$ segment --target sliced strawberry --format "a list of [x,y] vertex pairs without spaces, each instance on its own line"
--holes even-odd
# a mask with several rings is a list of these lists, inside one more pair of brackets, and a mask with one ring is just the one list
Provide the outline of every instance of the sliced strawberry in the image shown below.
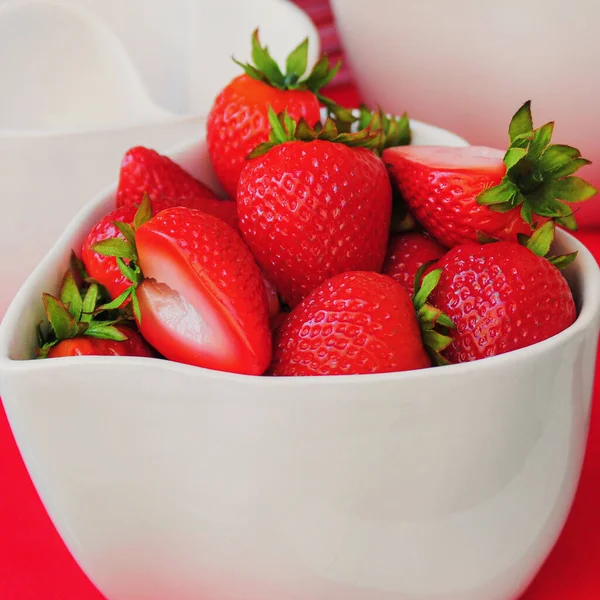
[[598,192],[593,186],[573,174],[591,162],[581,157],[579,150],[570,146],[550,144],[554,127],[552,121],[534,130],[530,102],[525,102],[515,114],[508,127],[510,146],[506,152],[484,147],[413,147],[389,148],[382,153],[392,178],[414,215],[431,235],[447,247],[488,238],[517,241],[519,234],[529,235],[547,220],[572,230],[577,228],[572,203],[579,203],[592,197]]
[[237,233],[219,219],[202,212],[183,208],[172,208],[162,212],[139,228],[136,233],[138,263],[145,277],[136,291],[140,315],[139,326],[143,337],[168,359],[218,370],[257,375],[262,374],[268,365],[271,357],[271,342],[268,318],[267,298],[263,278],[249,250]]
[[477,233],[492,237],[515,237],[519,233],[531,233],[531,227],[521,219],[518,207],[506,213],[493,212],[489,207],[477,204],[478,195],[486,189],[500,184],[506,172],[502,151],[485,147],[448,147],[405,146],[385,149],[383,159],[387,166],[392,179],[414,216],[432,236],[445,246],[451,247],[457,244],[477,240]]
[[[124,237],[115,224],[115,222],[121,222],[131,225],[138,209],[137,205],[129,204],[121,207],[110,213],[94,226],[84,241],[81,251],[81,258],[89,275],[105,287],[112,299],[118,297],[130,284],[119,268],[115,257],[103,255],[96,252],[91,248],[98,242],[116,237],[124,240]],[[205,207],[207,211],[237,229],[237,208],[235,202],[219,201]],[[152,202],[151,210],[154,215],[169,207],[163,198]]]

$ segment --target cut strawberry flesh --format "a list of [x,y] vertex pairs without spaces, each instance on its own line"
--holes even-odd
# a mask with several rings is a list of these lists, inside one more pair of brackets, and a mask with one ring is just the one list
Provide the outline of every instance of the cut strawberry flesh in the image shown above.
[[435,170],[452,171],[473,171],[493,173],[497,171],[503,174],[505,170],[505,166],[503,162],[504,152],[494,148],[479,146],[455,147],[421,146],[401,146],[387,149],[384,154],[384,160],[394,155]]
[[220,298],[216,289],[209,280],[203,279],[186,262],[184,257],[175,250],[170,250],[168,242],[155,240],[148,252],[138,245],[140,264],[146,278],[137,290],[141,314],[140,330],[145,339],[170,360],[218,370],[249,374],[260,374],[261,367],[257,365],[256,357],[232,313],[228,309],[226,299]]

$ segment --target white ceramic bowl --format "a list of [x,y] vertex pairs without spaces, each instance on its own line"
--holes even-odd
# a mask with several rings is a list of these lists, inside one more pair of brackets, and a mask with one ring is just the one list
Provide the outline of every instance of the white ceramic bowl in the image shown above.
[[[580,310],[576,323],[561,334],[531,347],[480,362],[421,371],[368,376],[281,379],[238,376],[154,359],[101,357],[31,360],[35,324],[42,318],[40,292],[55,290],[71,248],[77,248],[89,227],[113,206],[114,185],[81,211],[17,295],[0,326],[1,396],[21,453],[52,520],[79,564],[109,600],[266,600],[513,600],[528,584],[553,546],[567,516],[579,477],[586,440],[600,315],[600,273],[592,255],[571,236],[561,233],[558,245],[581,254],[567,272]],[[211,180],[204,142],[198,142],[173,157],[196,175]],[[461,144],[453,135],[415,123],[417,142]]]
[[[396,113],[407,110],[411,116],[457,132],[473,144],[506,147],[508,124],[513,113],[525,100],[532,99],[535,123],[539,126],[550,120],[556,120],[555,138],[557,142],[575,145],[594,164],[581,170],[581,175],[600,189],[600,138],[597,125],[600,102],[600,36],[598,30],[600,7],[598,0],[577,0],[566,10],[563,0],[504,0],[500,2],[472,0],[370,0],[367,9],[364,0],[332,0],[338,30],[355,78],[366,101]],[[600,226],[600,200],[599,196],[579,207],[579,224]]]

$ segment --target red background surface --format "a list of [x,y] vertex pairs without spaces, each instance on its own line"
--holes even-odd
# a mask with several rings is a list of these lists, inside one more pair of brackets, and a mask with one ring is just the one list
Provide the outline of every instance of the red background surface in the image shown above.
[[[0,600],[103,600],[102,596],[86,578],[66,549],[48,517],[30,480],[15,444],[2,406],[0,408]],[[596,409],[592,416],[589,443],[580,484],[571,514],[560,539],[540,573],[522,600],[595,600],[600,597],[600,411]],[[338,42],[331,26],[331,17],[323,0],[298,0],[298,4],[313,10],[313,18],[320,28],[324,47],[330,52]],[[583,230],[577,235],[592,251],[600,263],[600,230]],[[356,90],[349,85],[344,85],[329,94],[349,106],[356,106],[359,100]],[[600,359],[596,367],[595,401],[600,403]],[[350,76],[344,71],[341,79],[344,84]]]

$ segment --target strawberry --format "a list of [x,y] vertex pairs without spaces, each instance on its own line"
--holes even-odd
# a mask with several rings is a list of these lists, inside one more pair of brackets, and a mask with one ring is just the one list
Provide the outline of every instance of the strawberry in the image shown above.
[[[118,267],[115,257],[102,255],[93,251],[92,247],[100,241],[117,237],[125,239],[115,222],[132,225],[139,206],[132,204],[126,204],[107,215],[94,226],[84,241],[81,251],[81,258],[90,276],[106,288],[111,298],[115,298],[124,292],[129,287],[130,283]],[[234,202],[219,201],[211,205],[205,205],[206,212],[218,217],[231,225],[233,223],[237,224],[237,208]],[[162,198],[151,202],[152,214],[156,214],[172,205],[169,201]]]
[[303,119],[297,124],[286,114],[279,117],[270,109],[271,141],[260,146],[253,152],[240,178],[237,198],[240,231],[266,275],[273,283],[286,303],[292,308],[322,282],[339,273],[354,270],[380,271],[385,257],[391,216],[391,187],[384,164],[369,147],[381,142],[380,132],[367,129],[354,134],[339,134],[332,121],[328,120],[322,129],[312,130]]
[[[445,322],[439,312],[431,317],[425,305],[427,290],[417,300],[414,306],[407,291],[390,277],[371,272],[346,272],[327,280],[296,306],[275,332],[274,357],[271,369],[273,375],[283,376],[361,374],[411,370],[431,366],[422,335],[429,343],[435,336],[438,350],[443,349],[451,340],[432,331],[435,321]],[[440,275],[439,271],[429,275],[428,284],[434,283]],[[420,328],[415,309],[425,318]]]
[[269,317],[272,320],[280,314],[281,306],[278,294],[276,289],[272,283],[263,275],[265,289],[267,296],[267,301]]
[[247,156],[255,147],[268,140],[270,130],[267,110],[269,105],[278,113],[286,110],[297,121],[303,116],[312,126],[320,120],[319,90],[333,78],[339,69],[339,64],[331,70],[327,56],[322,57],[308,76],[304,77],[307,66],[308,39],[304,40],[287,58],[285,75],[266,49],[261,46],[257,30],[252,34],[252,59],[255,65],[238,63],[244,69],[245,74],[235,78],[218,95],[208,117],[207,126],[207,139],[211,161],[218,179],[229,196],[235,198],[239,178]]
[[[153,351],[134,329],[125,322],[126,317],[118,313],[103,311],[97,307],[103,296],[97,283],[83,283],[86,274],[76,258],[72,255],[71,264],[63,277],[58,298],[45,292],[42,296],[48,325],[45,330],[41,325],[38,329],[38,344],[37,355],[41,358],[53,358],[69,356],[94,355],[143,356],[148,357],[156,355]],[[77,279],[82,282],[79,287]]]
[[115,356],[136,356],[151,357],[155,356],[152,350],[144,340],[132,327],[123,325],[114,325],[115,329],[123,335],[123,340],[102,339],[89,336],[76,336],[72,338],[61,341],[50,349],[47,355],[48,358],[54,358],[72,356],[98,355]]
[[549,218],[570,229],[576,228],[573,210],[567,203],[580,202],[593,196],[598,190],[572,174],[590,162],[580,157],[579,151],[569,146],[550,144],[553,128],[553,122],[534,130],[529,101],[514,115],[509,128],[510,148],[505,152],[487,147],[398,147],[385,149],[383,159],[388,166],[391,177],[415,217],[432,236],[447,247],[484,238],[492,238],[516,241],[518,234],[529,234]]
[[222,200],[204,184],[194,178],[171,159],[145,147],[134,147],[127,151],[122,161],[116,200],[117,207],[140,204],[144,193],[149,195],[154,205],[161,209],[179,206],[197,209],[219,217],[234,227],[237,226],[237,215],[232,203]]
[[[118,237],[124,240],[124,236],[115,225],[116,221],[132,225],[138,207],[130,203],[115,210],[104,217],[93,227],[85,239],[81,249],[81,259],[90,277],[105,287],[110,297],[115,298],[124,292],[130,285],[129,281],[119,268],[115,257],[107,256],[97,253],[92,249],[95,244],[101,241]],[[162,207],[157,203],[153,203],[154,212]]]
[[451,363],[467,362],[508,352],[542,341],[564,330],[576,320],[576,310],[573,298],[567,282],[557,267],[551,261],[562,267],[574,258],[574,254],[549,260],[543,257],[549,249],[553,234],[553,224],[549,222],[533,234],[526,247],[515,242],[504,241],[482,245],[474,243],[461,244],[449,251],[434,267],[443,269],[438,285],[431,294],[430,303],[452,318],[457,328],[450,333],[453,342],[442,354]]
[[125,241],[118,238],[97,243],[91,248],[96,252],[116,257],[121,270],[134,285],[103,308],[108,309],[118,308],[129,298],[142,336],[167,359],[207,368],[246,374],[259,375],[267,368],[271,357],[271,338],[269,326],[267,300],[263,278],[249,250],[236,231],[220,219],[203,212],[183,207],[168,208],[150,219],[150,202],[146,196],[136,215],[133,227],[126,224],[123,228]]
[[390,276],[400,283],[411,295],[414,291],[416,274],[421,267],[430,261],[438,259],[444,255],[446,251],[442,246],[426,234],[418,232],[409,232],[404,234],[392,235],[389,242],[387,255],[382,272]]

